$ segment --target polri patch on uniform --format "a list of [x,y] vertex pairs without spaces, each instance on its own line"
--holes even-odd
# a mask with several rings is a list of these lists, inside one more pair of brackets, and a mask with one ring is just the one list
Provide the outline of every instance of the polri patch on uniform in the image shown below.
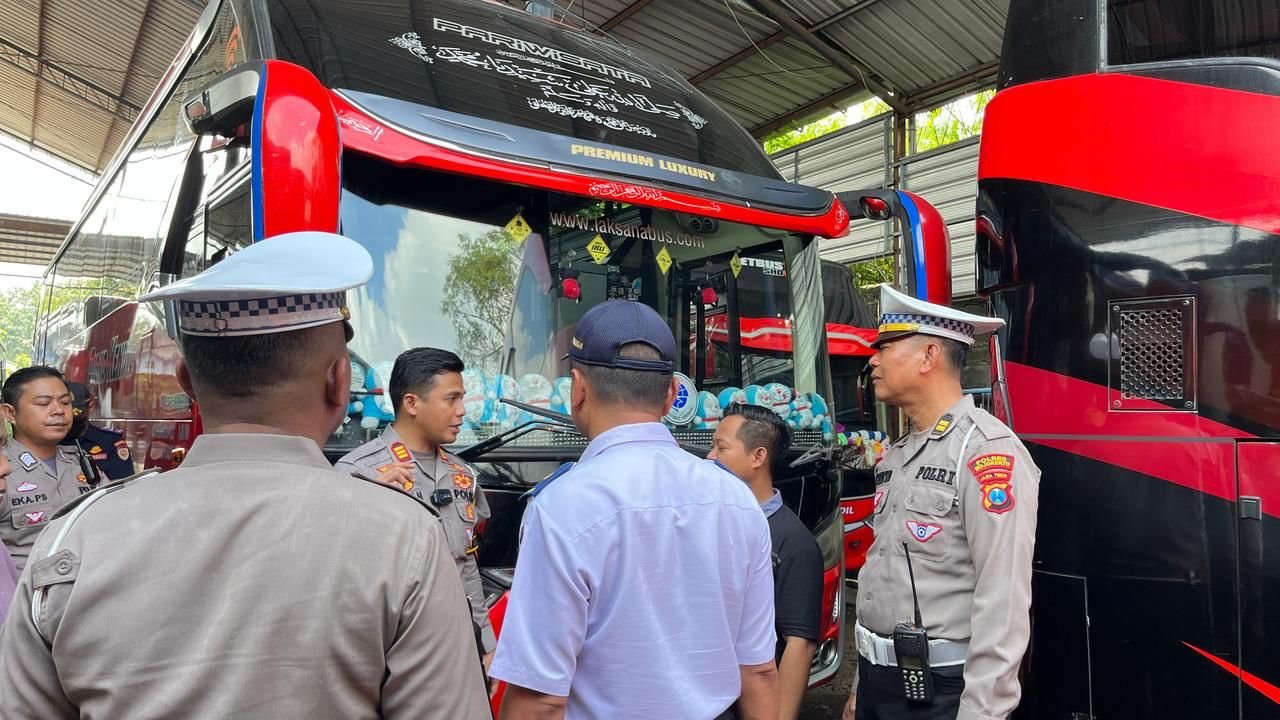
[[124,440],[120,440],[115,442],[116,453],[118,458],[126,461],[130,459],[130,453],[127,442]]
[[982,486],[982,502],[985,511],[995,514],[1003,514],[1013,509],[1015,502],[1010,481],[1005,480],[985,482]]
[[411,462],[413,458],[410,452],[403,442],[397,441],[390,446],[390,450],[394,458],[399,462]]
[[455,487],[461,490],[466,490],[470,488],[473,483],[473,481],[469,474],[462,472],[454,473],[452,477]]
[[873,509],[878,511],[880,509],[884,496],[884,491],[878,491],[874,494],[873,505]]
[[20,493],[25,493],[33,491],[39,488],[37,485],[28,481],[24,481],[19,485],[17,486],[16,491]]
[[1014,463],[1014,458],[1009,454],[992,453],[975,458],[969,465],[975,478],[983,485],[993,482],[1007,482],[1011,480]]
[[25,451],[19,455],[19,461],[25,469],[29,471],[35,468],[40,463],[29,451]]
[[77,474],[77,482],[81,484],[87,484],[87,480],[86,476],[82,473]]
[[948,414],[942,416],[937,422],[932,432],[939,435],[946,432],[952,423],[952,416]]
[[916,521],[908,520],[906,524],[910,532],[915,539],[920,542],[927,542],[942,532],[942,526],[932,523],[921,523]]
[[100,445],[93,445],[89,451],[92,454],[102,453],[103,451]]
[[376,472],[381,473],[385,472],[392,467],[392,464],[384,464],[376,468]]
[[467,503],[465,507],[465,513],[467,521],[475,521],[475,514],[474,505],[471,503]]
[[35,511],[23,513],[28,526],[39,524],[45,521],[46,517],[46,511]]

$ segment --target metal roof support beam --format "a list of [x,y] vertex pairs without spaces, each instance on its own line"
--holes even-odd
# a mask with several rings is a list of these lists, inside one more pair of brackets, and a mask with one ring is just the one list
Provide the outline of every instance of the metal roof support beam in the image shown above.
[[140,108],[96,84],[67,71],[29,51],[0,37],[0,61],[6,62],[85,101],[91,105],[114,115],[131,124],[136,118]]
[[634,0],[631,4],[596,28],[597,32],[604,33],[608,32],[651,3],[654,0]]
[[750,133],[753,137],[760,138],[786,125],[796,119],[810,115],[827,105],[833,105],[867,90],[861,83],[855,81],[840,87],[815,100],[774,119],[750,129]]
[[878,96],[893,109],[901,112],[905,110],[904,101],[881,83],[870,77],[868,72],[858,67],[846,56],[836,50],[816,36],[794,18],[788,10],[775,0],[749,0],[750,4],[755,7],[794,37],[806,43],[824,59],[853,79],[860,80],[865,87]]
[[[774,44],[788,36],[786,30],[779,30],[758,41],[754,45],[746,48],[690,78],[689,82],[695,85],[756,54],[757,50],[761,50]],[[816,32],[837,22],[881,0],[863,0],[850,7],[842,10],[808,27],[809,32]]]
[[[121,82],[120,91],[122,95],[127,88],[135,68],[139,47],[153,9],[154,0],[147,0],[134,40],[129,59],[125,66],[125,76]],[[116,149],[110,146],[112,134],[119,120],[118,116],[113,113],[112,118],[103,139],[103,145],[99,155],[98,167],[104,167]]]

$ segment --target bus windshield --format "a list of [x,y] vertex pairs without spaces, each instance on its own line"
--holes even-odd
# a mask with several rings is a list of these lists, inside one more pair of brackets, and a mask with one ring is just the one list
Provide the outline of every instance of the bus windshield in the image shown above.
[[[526,129],[646,153],[656,153],[729,171],[776,179],[779,175],[751,137],[728,115],[678,75],[602,35],[585,32],[498,3],[469,0],[383,0],[355,3],[340,0],[277,0],[269,4],[276,56],[310,69],[328,88],[408,101],[418,108],[410,115],[420,122],[423,108],[432,108],[431,117],[461,128],[475,127],[477,120],[503,123],[506,135]],[[537,140],[520,137],[526,147]]]
[[356,335],[352,342],[353,384],[349,418],[330,442],[330,453],[361,445],[394,418],[386,383],[396,356],[407,348],[425,345],[455,350],[466,363],[467,417],[459,445],[481,440],[534,418],[500,401],[504,397],[567,414],[569,365],[564,357],[578,319],[592,306],[613,298],[636,299],[656,309],[670,324],[683,351],[676,368],[691,380],[689,414],[670,418],[672,427],[706,443],[719,417],[721,401],[746,400],[770,405],[800,430],[822,431],[826,356],[821,341],[794,354],[790,337],[819,337],[822,330],[820,281],[808,284],[817,313],[795,315],[791,309],[801,305],[789,272],[797,254],[807,254],[817,273],[816,249],[807,237],[635,205],[567,195],[390,164],[352,152],[343,165],[342,233],[361,242],[373,254],[375,274],[367,285],[348,294]]

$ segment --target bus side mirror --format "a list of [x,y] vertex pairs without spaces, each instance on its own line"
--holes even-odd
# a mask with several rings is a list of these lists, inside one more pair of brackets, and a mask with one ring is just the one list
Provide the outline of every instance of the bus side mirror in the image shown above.
[[261,63],[246,63],[218,77],[215,81],[196,93],[183,104],[183,112],[185,120],[196,135],[216,135],[230,136],[235,134],[236,129],[250,122],[253,112],[263,68]]

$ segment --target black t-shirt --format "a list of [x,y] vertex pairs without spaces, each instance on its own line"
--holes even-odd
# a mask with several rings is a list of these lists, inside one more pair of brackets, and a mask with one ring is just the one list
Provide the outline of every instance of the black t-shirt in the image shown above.
[[787,637],[799,637],[815,641],[819,639],[822,613],[823,567],[821,552],[813,535],[790,509],[784,506],[768,517],[772,541],[775,594],[776,662],[781,660]]

